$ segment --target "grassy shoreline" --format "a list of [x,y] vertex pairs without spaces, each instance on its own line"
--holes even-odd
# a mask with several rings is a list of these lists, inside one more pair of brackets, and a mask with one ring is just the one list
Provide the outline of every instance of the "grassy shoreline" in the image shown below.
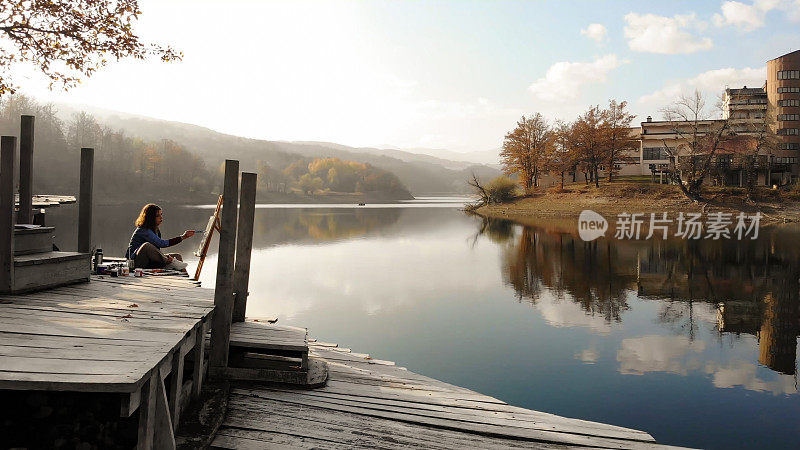
[[744,212],[750,215],[761,212],[764,217],[761,221],[776,223],[800,221],[800,198],[797,191],[783,191],[760,187],[753,192],[753,201],[747,200],[746,191],[742,188],[720,187],[708,187],[704,192],[704,202],[692,202],[683,195],[676,186],[619,180],[611,183],[601,184],[600,188],[583,184],[571,184],[563,190],[556,188],[545,188],[524,197],[519,197],[508,203],[485,205],[471,211],[484,217],[508,219],[523,223],[527,220],[547,218],[552,219],[576,218],[584,210],[589,209],[604,215],[616,215],[620,213],[667,213],[671,215],[679,213],[718,212],[735,213]]

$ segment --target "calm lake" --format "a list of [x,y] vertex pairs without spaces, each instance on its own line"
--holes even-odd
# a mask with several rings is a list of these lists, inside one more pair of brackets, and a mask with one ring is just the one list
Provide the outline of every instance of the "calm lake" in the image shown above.
[[[800,438],[800,400],[797,389],[797,347],[800,283],[800,226],[761,227],[759,240],[731,241],[644,240],[636,241],[597,240],[586,244],[577,235],[576,220],[550,220],[528,228],[505,221],[489,221],[461,212],[464,199],[439,197],[392,205],[260,205],[256,212],[248,316],[279,317],[279,324],[308,327],[312,337],[391,361],[416,372],[477,391],[525,408],[645,430],[661,443],[710,448],[796,448]],[[95,240],[107,255],[122,255],[140,206],[95,207]],[[187,229],[203,229],[212,208],[164,205],[163,237],[172,237]],[[78,208],[73,205],[49,211],[48,224],[57,226],[57,244],[67,251],[75,248],[74,223]],[[217,259],[211,254],[200,277],[205,287],[213,288]],[[190,257],[200,239],[194,238],[174,249]]]

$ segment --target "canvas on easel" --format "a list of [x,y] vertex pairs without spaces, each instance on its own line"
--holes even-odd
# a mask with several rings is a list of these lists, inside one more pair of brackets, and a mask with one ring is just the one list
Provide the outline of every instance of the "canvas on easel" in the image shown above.
[[213,215],[210,217],[203,235],[197,250],[194,252],[195,256],[199,257],[198,265],[195,273],[194,280],[198,281],[211,240],[214,230],[220,232],[220,223],[219,216],[223,202],[223,196],[220,195]]

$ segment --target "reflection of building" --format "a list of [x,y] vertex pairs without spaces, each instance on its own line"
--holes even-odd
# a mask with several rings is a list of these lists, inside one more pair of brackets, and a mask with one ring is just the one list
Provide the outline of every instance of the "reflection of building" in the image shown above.
[[729,246],[730,252],[714,250],[711,246],[688,253],[663,249],[650,249],[640,254],[638,265],[638,284],[640,297],[666,298],[677,301],[714,303],[717,307],[717,329],[723,333],[743,333],[757,336],[759,340],[759,362],[773,370],[787,374],[795,374],[797,338],[800,333],[800,284],[798,280],[798,269],[795,262],[777,259],[771,260],[765,253],[767,248],[738,249]]
[[759,362],[774,370],[787,374],[794,374],[796,367],[796,359],[798,324],[798,314],[797,295],[794,296],[795,302],[790,301],[791,297],[785,293],[781,293],[777,297],[770,294],[763,299],[766,307],[759,335]]

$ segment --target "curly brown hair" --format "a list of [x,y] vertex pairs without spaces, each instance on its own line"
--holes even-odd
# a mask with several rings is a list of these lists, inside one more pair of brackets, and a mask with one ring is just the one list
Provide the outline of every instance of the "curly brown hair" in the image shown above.
[[142,209],[140,213],[135,222],[135,227],[148,228],[156,231],[156,218],[157,212],[161,210],[160,206],[151,203],[145,205]]

